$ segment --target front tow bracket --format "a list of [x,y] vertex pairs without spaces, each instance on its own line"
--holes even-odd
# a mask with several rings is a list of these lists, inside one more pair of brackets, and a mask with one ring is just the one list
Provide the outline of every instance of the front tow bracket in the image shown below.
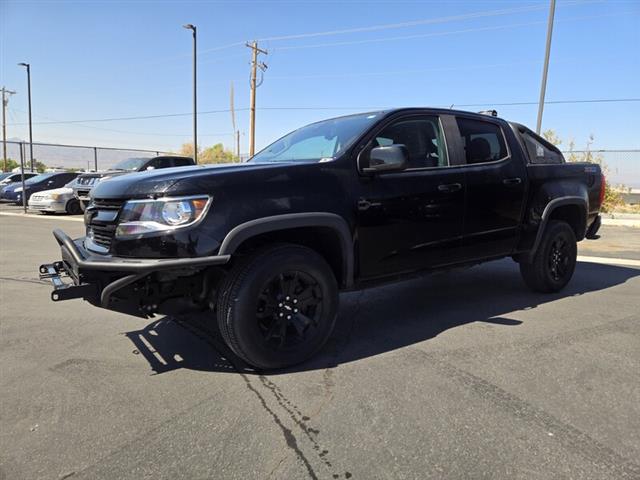
[[76,285],[72,283],[65,283],[62,279],[69,276],[64,266],[63,262],[55,262],[51,264],[44,264],[39,267],[39,276],[40,280],[49,279],[55,289],[51,293],[51,300],[58,301],[80,298],[94,297],[97,293],[96,285],[92,284],[82,284]]

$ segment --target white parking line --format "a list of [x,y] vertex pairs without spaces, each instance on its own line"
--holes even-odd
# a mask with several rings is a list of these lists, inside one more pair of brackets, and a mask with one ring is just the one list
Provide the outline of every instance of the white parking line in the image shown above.
[[83,222],[85,219],[81,216],[75,216],[47,215],[27,213],[27,214],[15,212],[0,212],[0,216],[15,216],[20,217],[35,218],[49,220],[57,220],[72,221]]
[[640,260],[625,259],[619,258],[602,257],[590,256],[584,256],[578,255],[577,260],[580,262],[594,263],[601,264],[616,265],[627,266],[640,267]]

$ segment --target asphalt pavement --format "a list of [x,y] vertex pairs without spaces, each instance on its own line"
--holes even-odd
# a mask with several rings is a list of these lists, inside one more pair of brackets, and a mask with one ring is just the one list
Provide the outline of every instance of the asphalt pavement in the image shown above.
[[599,257],[603,262],[580,261],[571,284],[561,294],[531,294],[524,285],[511,259],[344,295],[337,328],[328,345],[315,359],[288,371],[260,374],[246,367],[226,350],[207,317],[139,319],[98,309],[79,300],[55,303],[49,300],[51,286],[37,279],[37,265],[59,259],[59,250],[50,232],[57,225],[76,237],[83,233],[82,222],[61,217],[28,218],[0,215],[0,478],[13,479],[315,479],[485,479],[579,479],[640,478],[640,273],[640,229],[604,226],[599,240],[580,243],[581,259]]

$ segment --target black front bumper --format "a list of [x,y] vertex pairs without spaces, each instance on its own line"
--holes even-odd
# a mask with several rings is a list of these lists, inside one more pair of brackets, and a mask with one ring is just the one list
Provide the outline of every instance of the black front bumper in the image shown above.
[[53,234],[61,249],[62,261],[41,265],[39,269],[40,279],[50,279],[54,288],[51,294],[52,301],[58,301],[79,298],[83,298],[98,306],[109,308],[111,296],[119,290],[153,273],[188,268],[201,268],[229,263],[230,255],[220,255],[190,258],[144,259],[118,257],[94,254],[84,248],[82,239],[73,240],[60,229],[55,229]]

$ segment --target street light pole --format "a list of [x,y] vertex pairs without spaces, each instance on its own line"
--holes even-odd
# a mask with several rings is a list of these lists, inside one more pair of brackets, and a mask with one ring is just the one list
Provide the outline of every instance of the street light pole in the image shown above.
[[29,127],[29,134],[30,156],[30,161],[31,171],[34,171],[33,145],[32,132],[32,123],[31,92],[31,85],[30,68],[30,64],[22,62],[17,65],[26,67],[28,84],[28,105]]
[[197,30],[195,25],[187,24],[182,27],[192,31],[193,36],[193,134],[194,156],[194,162],[198,164],[197,154],[198,156],[197,137]]
[[536,133],[540,136],[541,130],[542,118],[544,106],[549,61],[551,44],[553,28],[555,8],[555,0],[550,0],[550,9],[548,21],[545,55],[541,88],[540,95],[538,112],[536,129]]
[[9,98],[5,95],[11,95],[17,92],[9,90],[2,86],[2,125],[3,147],[3,171],[8,171],[7,162],[7,155],[6,132],[6,107],[7,109]]

